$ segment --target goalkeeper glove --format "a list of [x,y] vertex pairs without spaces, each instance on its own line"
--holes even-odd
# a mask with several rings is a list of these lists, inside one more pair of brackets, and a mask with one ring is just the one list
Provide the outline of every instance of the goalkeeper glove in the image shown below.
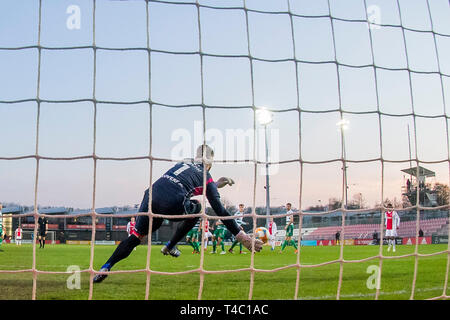
[[231,186],[235,183],[233,179],[225,177],[222,177],[218,179],[216,183],[218,188],[221,188],[227,185]]
[[[242,230],[236,235],[236,240],[237,240],[241,243],[250,251],[252,251],[252,242],[253,240],[251,236],[247,234]],[[254,249],[256,252],[260,252],[261,251],[263,246],[263,242],[261,240],[257,239],[255,239],[254,242]]]

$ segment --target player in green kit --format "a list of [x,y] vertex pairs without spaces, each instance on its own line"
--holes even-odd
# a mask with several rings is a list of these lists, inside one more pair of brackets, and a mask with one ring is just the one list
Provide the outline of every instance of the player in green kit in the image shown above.
[[200,224],[200,220],[198,220],[195,226],[187,233],[186,237],[186,241],[193,247],[194,251],[192,252],[193,254],[198,253],[200,253],[199,246],[198,237],[199,239],[199,231],[201,234]]
[[215,254],[216,250],[217,244],[221,245],[222,250],[220,254],[226,254],[224,245],[224,241],[226,229],[225,225],[219,220],[217,220],[216,223],[216,228],[213,235],[213,250],[211,253]]
[[[244,214],[244,204],[239,204],[239,211],[234,214],[234,216],[242,216],[240,217],[235,219],[236,222],[241,230],[243,230],[242,224],[243,225],[247,224],[243,221],[243,219],[242,215]],[[231,247],[228,251],[229,253],[233,253],[233,248],[238,244],[236,243],[240,242],[235,239]],[[243,251],[243,247],[241,243],[240,246],[240,254],[245,254],[247,253]]]
[[[286,216],[286,224],[285,229],[286,231],[285,240],[282,245],[280,253],[282,253],[285,248],[287,245],[291,245],[295,247],[295,253],[299,252],[298,251],[298,248],[295,242],[292,238],[294,229],[294,224],[293,215],[290,215]],[[286,203],[287,214],[292,214],[294,213],[291,208],[291,203]]]

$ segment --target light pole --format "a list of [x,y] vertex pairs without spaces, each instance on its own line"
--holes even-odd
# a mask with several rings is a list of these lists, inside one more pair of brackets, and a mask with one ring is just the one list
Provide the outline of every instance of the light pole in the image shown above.
[[268,130],[267,126],[273,121],[273,117],[272,112],[265,109],[261,109],[257,111],[258,122],[264,126],[265,142],[265,147],[266,169],[266,227],[268,227],[270,219],[270,192],[269,187],[270,189],[269,182],[269,160],[268,137]]
[[359,208],[362,209],[362,194],[360,191],[359,196]]
[[348,129],[349,121],[341,117],[341,119],[337,124],[338,127],[341,134],[342,143],[342,147],[343,165],[344,182],[345,186],[344,185],[345,199],[345,209],[347,209],[348,203],[348,193],[347,172],[347,168],[348,168],[345,161],[346,157],[345,140],[344,131]]

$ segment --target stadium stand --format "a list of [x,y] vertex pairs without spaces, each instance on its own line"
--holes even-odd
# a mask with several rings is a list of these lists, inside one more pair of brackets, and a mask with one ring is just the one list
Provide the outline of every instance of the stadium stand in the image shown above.
[[[379,232],[380,228],[380,224],[359,224],[355,225],[346,225],[344,231],[344,239],[368,239],[372,237],[374,231]],[[436,218],[434,219],[430,219],[420,220],[419,228],[424,232],[424,236],[431,236],[435,234],[440,234],[441,230],[448,231],[448,218]],[[308,234],[304,234],[303,239],[306,240],[333,240],[337,231],[341,231],[342,236],[341,226],[329,226],[327,227],[320,227]],[[398,237],[412,237],[416,235],[416,221],[414,220],[402,222],[398,231]]]
[[[302,235],[302,240],[334,240],[337,231],[341,231],[341,239],[372,239],[373,232],[380,233],[380,214],[372,212],[361,214],[348,213],[344,233],[341,229],[341,212],[335,212],[326,217],[315,217],[315,221],[309,216],[303,216]],[[69,241],[87,241],[91,240],[92,225],[91,216],[79,216],[91,212],[91,209],[76,209],[61,207],[53,207],[51,208],[40,208],[38,211],[49,216],[49,230],[54,232],[57,243]],[[136,206],[126,206],[124,207],[115,207],[95,208],[98,214],[96,224],[96,240],[119,241],[127,237],[126,226],[130,218],[121,215],[134,215],[138,211]],[[430,212],[421,213],[420,227],[425,236],[448,236],[448,211],[438,210]],[[20,222],[24,231],[32,232],[34,228],[34,217],[28,214],[33,213],[33,208],[16,205],[9,205],[3,208],[4,219],[10,214],[21,214],[25,216],[11,219],[7,226],[7,234],[11,235]],[[398,237],[415,237],[416,231],[416,221],[414,212],[401,212],[401,224],[398,233]],[[152,241],[159,243],[166,242],[178,223],[166,220],[158,231],[152,235]],[[279,236],[284,237],[283,227],[285,223],[285,217],[277,218],[277,215],[284,212],[278,208],[274,208],[274,219],[279,227]],[[244,220],[247,224],[243,227],[250,233],[254,224],[250,217],[245,217]],[[294,216],[295,227],[299,226],[299,216]],[[66,218],[51,218],[52,215],[62,215]],[[262,209],[257,208],[258,213],[263,214]],[[231,234],[225,238],[231,241]],[[248,213],[251,208],[247,208]],[[103,214],[108,216],[102,217]]]

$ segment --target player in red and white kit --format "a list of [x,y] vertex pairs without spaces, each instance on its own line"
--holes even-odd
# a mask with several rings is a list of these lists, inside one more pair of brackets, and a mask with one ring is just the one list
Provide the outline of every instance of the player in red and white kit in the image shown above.
[[130,222],[128,222],[127,226],[127,230],[128,236],[130,236],[134,230],[135,226],[135,219],[136,218],[132,217]]
[[[210,230],[212,230],[212,228],[210,228],[209,222],[207,219],[201,221],[201,226],[203,226],[204,230],[204,249],[206,252],[209,239],[213,237],[213,235]],[[201,235],[198,236],[201,237]],[[203,225],[204,223],[204,227]]]
[[271,246],[271,247],[272,252],[275,248],[275,238],[277,231],[277,226],[275,222],[273,221],[273,217],[270,217],[270,221],[268,226],[269,234],[269,242]]
[[388,204],[387,206],[388,210],[385,213],[385,223],[386,231],[385,235],[387,240],[388,240],[388,252],[389,252],[391,248],[391,244],[393,247],[393,252],[395,252],[396,251],[395,246],[396,246],[395,241],[396,236],[397,238],[397,231],[399,228],[400,222],[400,218],[398,214],[395,210],[391,209],[393,208],[392,204]]
[[[128,237],[129,237],[135,229],[135,219],[136,218],[132,217],[130,223],[129,221],[127,225],[127,229]],[[133,249],[136,250],[136,247]]]
[[23,234],[22,227],[21,229],[20,224],[17,229],[15,231],[15,239],[16,245],[21,245],[22,238]]

